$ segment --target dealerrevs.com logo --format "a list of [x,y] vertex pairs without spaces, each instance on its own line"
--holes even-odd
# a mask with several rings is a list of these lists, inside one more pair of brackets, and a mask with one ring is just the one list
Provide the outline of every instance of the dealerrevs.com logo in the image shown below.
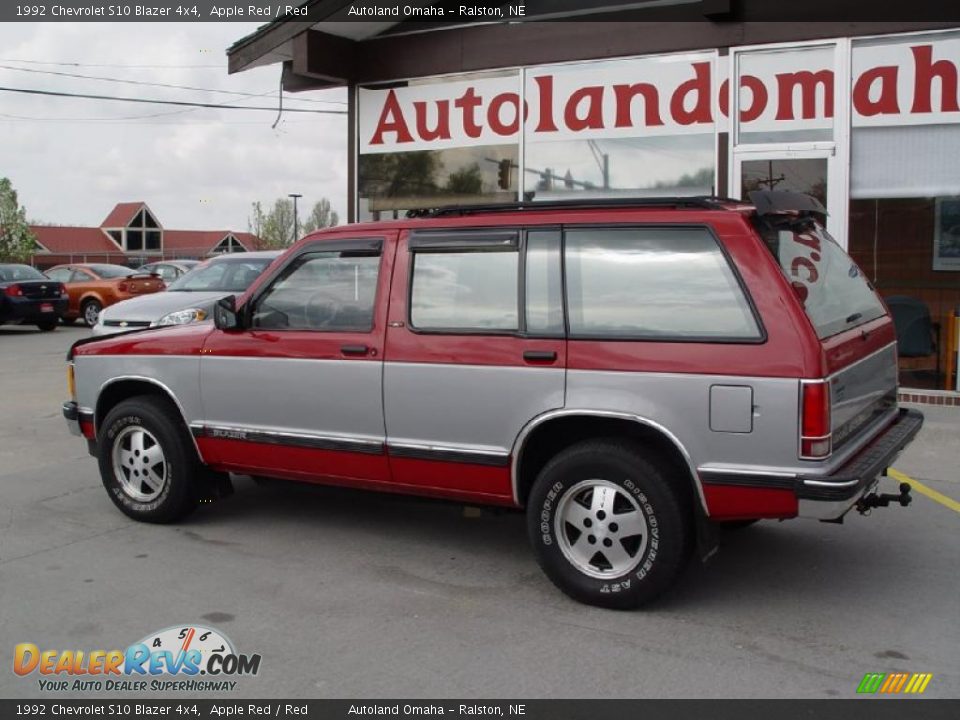
[[95,691],[138,692],[147,691],[233,691],[237,684],[236,677],[255,676],[260,670],[261,654],[239,654],[229,639],[218,630],[198,625],[183,625],[170,627],[147,636],[123,650],[107,650],[41,649],[36,643],[26,642],[17,644],[14,649],[13,672],[22,678],[36,675],[40,691],[52,692]]

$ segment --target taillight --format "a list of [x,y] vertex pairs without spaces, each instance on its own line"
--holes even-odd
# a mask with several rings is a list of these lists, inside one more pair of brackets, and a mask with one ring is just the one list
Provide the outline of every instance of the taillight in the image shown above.
[[76,400],[75,374],[74,365],[73,363],[67,363],[67,383],[69,396],[72,400]]
[[24,295],[20,286],[16,284],[8,285],[4,290],[4,294],[8,296],[16,297]]
[[120,282],[118,285],[118,290],[121,292],[127,292],[129,287],[127,283],[125,282]]
[[829,384],[824,380],[818,381],[802,381],[801,386],[800,449],[799,455],[801,459],[822,459],[828,457],[832,450],[830,392]]

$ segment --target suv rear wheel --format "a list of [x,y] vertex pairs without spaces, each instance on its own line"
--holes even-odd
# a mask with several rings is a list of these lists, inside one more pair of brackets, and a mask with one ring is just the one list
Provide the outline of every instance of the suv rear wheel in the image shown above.
[[527,513],[528,531],[539,563],[552,582],[572,598],[592,605],[622,609],[636,608],[663,592],[674,582],[687,559],[691,535],[691,512],[678,488],[670,482],[667,465],[633,445],[615,440],[594,440],[574,445],[555,456],[542,470],[529,497]]
[[98,458],[101,477],[111,499],[123,513],[136,520],[159,523],[171,522],[182,518],[195,508],[200,496],[202,468],[190,440],[169,402],[157,398],[142,396],[122,401],[106,415],[98,441]]

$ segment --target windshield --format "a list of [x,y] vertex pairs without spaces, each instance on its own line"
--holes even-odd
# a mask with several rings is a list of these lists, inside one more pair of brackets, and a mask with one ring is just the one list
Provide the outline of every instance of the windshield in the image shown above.
[[799,298],[820,339],[826,338],[883,316],[887,312],[873,287],[856,264],[817,221],[813,219],[781,216],[754,217],[754,223],[768,247],[776,258]]
[[131,276],[137,272],[132,269],[117,265],[105,264],[93,264],[87,266],[91,271],[101,278],[106,279],[118,278]]
[[216,261],[205,264],[193,269],[168,286],[168,291],[209,291],[240,292],[245,291],[268,265],[272,262],[272,258],[248,258],[250,259]]
[[0,281],[6,282],[13,281],[36,280],[47,280],[45,276],[33,267],[26,265],[0,265]]

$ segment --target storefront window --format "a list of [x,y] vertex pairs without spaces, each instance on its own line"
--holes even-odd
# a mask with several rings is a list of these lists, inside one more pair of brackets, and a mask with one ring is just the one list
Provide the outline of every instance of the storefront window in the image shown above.
[[623,194],[634,197],[645,195],[715,195],[715,145],[713,133],[667,137],[647,137],[527,143],[524,192],[536,199],[573,195],[599,197]]
[[574,195],[595,197],[625,195],[711,195],[715,189],[715,126],[718,89],[715,52],[703,52],[528,68],[523,72],[528,116],[524,131],[524,193],[535,200]]
[[740,91],[737,145],[800,142],[833,141],[833,127],[835,90],[834,85],[834,46],[825,46],[751,51],[740,54],[737,67]]
[[445,205],[509,202],[516,201],[519,153],[516,145],[488,146],[361,155],[358,166],[359,220],[399,218],[408,210],[427,209]]
[[855,41],[853,47],[853,120],[851,156],[850,252],[889,305],[897,328],[902,386],[944,389],[955,387],[955,378],[947,378],[947,326],[960,304],[960,172],[956,163],[960,155],[960,114],[957,103],[960,33],[948,33]]
[[519,71],[506,71],[413,80],[397,85],[363,87],[358,90],[358,163],[357,168],[358,220],[401,218],[408,210],[430,209],[445,205],[509,202],[517,200],[519,184]]
[[828,210],[827,181],[828,160],[824,158],[802,158],[792,159],[779,158],[766,160],[744,160],[741,165],[743,197],[754,191],[790,191],[803,193],[816,197]]

